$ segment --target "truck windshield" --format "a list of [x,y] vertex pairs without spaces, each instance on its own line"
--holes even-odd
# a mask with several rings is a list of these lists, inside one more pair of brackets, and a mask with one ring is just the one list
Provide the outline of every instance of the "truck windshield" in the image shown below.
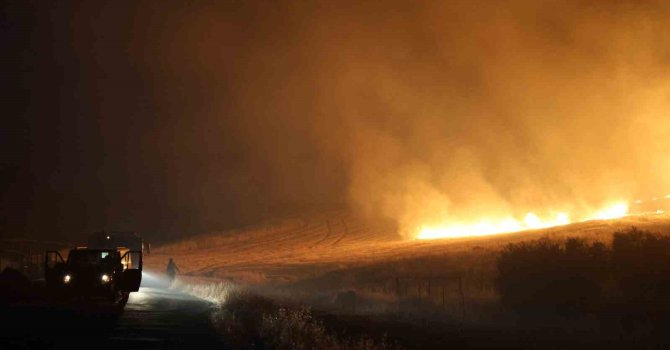
[[77,250],[71,252],[68,260],[70,265],[95,265],[100,264],[111,258],[110,252],[104,251],[95,251]]

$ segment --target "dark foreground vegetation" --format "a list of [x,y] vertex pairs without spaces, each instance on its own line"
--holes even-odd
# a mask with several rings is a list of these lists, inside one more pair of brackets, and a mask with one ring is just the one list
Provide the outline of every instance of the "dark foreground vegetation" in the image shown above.
[[[363,267],[359,270],[346,269],[318,282],[336,295],[327,298],[304,287],[295,290],[271,293],[261,287],[253,292],[236,290],[211,293],[206,297],[223,301],[213,316],[213,322],[230,349],[418,349],[469,348],[582,349],[603,348],[630,349],[669,348],[670,340],[667,334],[670,329],[670,236],[632,228],[595,240],[576,238],[550,238],[508,244],[495,251],[478,249],[452,255],[441,266],[419,260],[414,267],[407,261],[381,267]],[[4,305],[2,317],[14,320],[15,327],[4,330],[0,337],[13,341],[20,332],[21,345],[33,337],[34,329],[26,328],[35,314],[59,314],[40,324],[59,324],[59,317],[70,310],[41,310],[25,313],[25,305],[19,309],[11,306],[41,299],[40,290],[17,270],[7,269],[0,276],[0,307]],[[70,333],[58,332],[35,341],[48,347],[54,337]],[[426,271],[428,276],[403,274],[403,267],[409,271]],[[109,323],[114,324],[116,312],[110,311]],[[308,295],[295,296],[299,289]],[[86,319],[77,314],[69,319]]]
[[[470,260],[450,258],[454,264],[442,266],[444,276],[439,275],[439,270],[428,270],[432,265],[425,264],[423,270],[430,273],[430,277],[398,278],[372,266],[340,273],[346,277],[356,276],[364,288],[351,289],[330,298],[331,302],[321,302],[316,292],[301,297],[304,303],[320,311],[308,312],[300,308],[282,308],[266,298],[248,302],[236,297],[229,301],[219,316],[219,326],[237,335],[247,334],[257,348],[369,348],[350,340],[368,336],[377,339],[386,334],[390,340],[373,345],[384,348],[396,341],[404,348],[530,348],[534,349],[639,348],[664,348],[670,345],[670,340],[666,335],[670,327],[670,236],[632,228],[615,233],[602,241],[579,238],[548,238],[505,245],[497,252],[475,252]],[[490,284],[492,292],[475,300],[477,288],[485,289]],[[461,277],[448,279],[450,268]],[[340,329],[345,329],[343,345],[337,345],[341,336]],[[459,271],[462,266],[479,268]],[[281,296],[270,293],[276,300],[282,300]],[[346,278],[333,279],[343,284]]]
[[537,324],[570,325],[585,324],[588,329],[597,330],[600,336],[607,335],[633,341],[635,346],[643,348],[668,345],[667,332],[670,328],[670,237],[633,228],[629,230],[614,233],[611,244],[599,242],[588,242],[582,239],[572,238],[562,241],[540,240],[509,245],[503,250],[497,261],[498,273],[495,282],[502,306],[518,316],[520,325]]
[[670,322],[670,238],[633,228],[628,231],[614,233],[611,245],[598,242],[588,242],[582,239],[572,238],[562,241],[541,240],[508,245],[497,260],[498,274],[495,281],[502,305],[522,315],[554,314],[567,317],[577,317],[582,315],[605,314],[610,318],[613,314],[630,319],[649,322]]
[[376,299],[376,303],[387,307],[368,307],[374,300],[353,291],[340,293],[332,300],[336,304],[348,301],[343,308],[328,308],[293,295],[234,289],[219,293],[223,301],[213,317],[214,324],[229,347],[239,349],[385,349],[500,348],[519,349],[666,348],[670,343],[666,334],[670,327],[670,237],[634,228],[613,234],[611,241],[589,241],[580,238],[544,239],[508,244],[496,255],[485,257],[495,272],[489,277],[495,290],[494,296],[480,303],[489,305],[479,309],[477,317],[462,317],[449,312],[449,303],[444,301],[444,294],[430,292],[431,286],[424,287],[420,297],[406,295],[405,288],[392,285],[389,289],[397,297]]
[[375,339],[366,334],[349,335],[345,332],[335,332],[333,325],[324,324],[324,319],[314,315],[310,309],[295,305],[282,305],[271,299],[243,291],[235,291],[228,294],[225,302],[219,310],[213,316],[213,322],[222,334],[224,340],[228,346],[234,349],[286,349],[369,350],[400,349],[398,345],[387,340],[385,336]]

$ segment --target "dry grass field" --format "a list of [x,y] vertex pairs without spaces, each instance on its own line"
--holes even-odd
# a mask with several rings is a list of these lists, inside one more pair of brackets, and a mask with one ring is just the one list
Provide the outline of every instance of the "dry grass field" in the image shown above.
[[337,213],[290,220],[236,230],[207,234],[157,247],[147,258],[147,268],[161,271],[169,257],[174,258],[185,276],[210,278],[227,281],[301,299],[322,307],[330,306],[356,312],[385,312],[391,307],[402,310],[402,301],[408,301],[412,309],[441,306],[453,316],[461,318],[478,318],[490,302],[495,296],[493,281],[496,271],[495,262],[499,252],[506,244],[542,238],[557,240],[573,237],[609,243],[614,232],[627,229],[633,226],[646,230],[664,233],[670,231],[670,215],[631,216],[616,220],[583,222],[560,227],[483,237],[435,240],[406,240],[394,233],[391,227],[365,223],[349,215]]
[[[583,222],[552,228],[481,237],[431,240],[404,240],[389,227],[371,225],[344,214],[335,214],[305,219],[297,219],[242,229],[206,234],[156,247],[151,255],[147,256],[146,266],[160,271],[169,257],[174,257],[184,275],[213,277],[245,284],[278,285],[293,283],[323,275],[325,272],[380,264],[406,265],[413,261],[441,260],[451,257],[470,258],[491,255],[509,243],[541,238],[561,239],[569,237],[580,237],[588,240],[608,242],[615,231],[627,229],[633,226],[655,232],[664,232],[670,229],[670,215],[632,216],[616,220]],[[449,259],[451,268],[459,267],[469,268],[473,262]]]
[[[299,310],[304,306],[311,307],[320,320],[325,320],[328,329],[337,330],[346,325],[347,333],[357,329],[360,334],[380,339],[385,332],[393,329],[394,338],[407,348],[441,348],[445,344],[489,347],[507,343],[511,348],[527,347],[534,342],[525,337],[537,337],[537,341],[550,347],[562,341],[569,347],[590,341],[618,344],[622,336],[628,337],[624,347],[648,339],[651,328],[640,331],[621,330],[617,324],[602,332],[600,322],[590,316],[560,323],[561,334],[544,331],[547,320],[538,319],[520,326],[515,316],[502,306],[494,281],[498,275],[497,259],[508,244],[546,239],[552,242],[563,242],[569,238],[580,238],[587,242],[601,242],[609,245],[615,232],[627,231],[634,227],[663,235],[670,233],[670,215],[637,215],[615,220],[582,222],[560,227],[483,237],[435,240],[408,240],[400,238],[390,227],[365,223],[349,215],[339,213],[291,220],[237,230],[203,235],[154,248],[146,260],[148,269],[161,271],[169,257],[173,257],[182,271],[181,280],[194,294],[217,300],[234,300],[238,287],[279,303],[260,314],[259,319],[276,313],[278,305],[288,305],[290,310]],[[231,312],[224,306],[222,313]]]

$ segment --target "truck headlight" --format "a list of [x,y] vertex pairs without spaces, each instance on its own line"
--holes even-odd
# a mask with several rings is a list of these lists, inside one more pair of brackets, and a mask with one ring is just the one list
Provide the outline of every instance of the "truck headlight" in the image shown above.
[[101,277],[102,283],[108,283],[110,281],[110,277],[106,274],[103,274]]
[[67,274],[65,276],[64,274],[63,281],[66,285],[67,284],[69,283],[71,279],[71,275]]

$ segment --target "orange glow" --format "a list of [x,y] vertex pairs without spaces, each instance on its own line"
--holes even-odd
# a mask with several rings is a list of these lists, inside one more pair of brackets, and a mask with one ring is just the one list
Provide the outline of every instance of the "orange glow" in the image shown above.
[[597,212],[592,216],[591,216],[586,220],[604,220],[620,218],[624,216],[628,213],[629,207],[626,202],[618,202],[603,209]]
[[435,226],[425,226],[421,228],[417,237],[419,239],[453,238],[473,236],[481,236],[505,233],[563,225],[570,223],[569,216],[565,213],[558,213],[552,218],[540,218],[536,214],[529,212],[520,220],[510,217],[500,220],[489,220],[485,219],[474,223],[467,223],[447,224]]
[[[428,239],[451,238],[482,236],[507,233],[565,225],[575,222],[571,220],[569,214],[562,211],[548,217],[541,217],[532,212],[528,212],[522,219],[511,217],[496,220],[494,219],[483,219],[478,221],[466,223],[460,222],[448,222],[436,225],[425,225],[420,227],[416,236],[417,239]],[[577,221],[599,220],[603,220],[619,218],[628,214],[629,205],[625,202],[616,202],[592,213]]]

